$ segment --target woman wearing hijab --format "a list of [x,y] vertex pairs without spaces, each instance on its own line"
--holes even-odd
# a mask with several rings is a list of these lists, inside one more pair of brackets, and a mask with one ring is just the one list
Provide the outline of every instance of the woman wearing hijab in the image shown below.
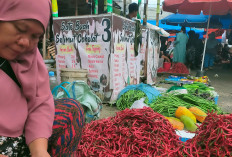
[[186,30],[185,27],[182,27],[181,30],[181,32],[177,34],[176,41],[174,41],[174,45],[175,45],[173,57],[173,62],[178,62],[185,63],[186,61],[186,47],[188,40],[188,38],[186,34]]
[[[77,101],[70,99],[65,99],[59,100],[54,103],[49,86],[49,81],[48,72],[37,47],[38,42],[43,35],[48,24],[50,16],[50,0],[0,0],[0,84],[0,156],[17,156],[21,157],[28,156],[36,157],[60,156],[70,155],[77,146],[81,135],[82,128],[84,124],[83,110]],[[48,146],[50,154],[47,152]],[[55,110],[55,119],[54,117]]]
[[213,68],[214,60],[217,53],[217,48],[218,42],[216,38],[215,37],[215,32],[211,32],[213,33],[209,34],[209,38],[207,42],[205,56],[204,62],[204,66],[205,70],[208,70],[208,68],[211,69]]

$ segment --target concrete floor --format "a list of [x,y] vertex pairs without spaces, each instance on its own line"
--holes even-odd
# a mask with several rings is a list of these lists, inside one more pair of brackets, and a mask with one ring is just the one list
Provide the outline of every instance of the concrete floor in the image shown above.
[[[232,113],[232,69],[226,69],[221,66],[222,65],[218,65],[212,70],[210,70],[206,72],[206,74],[209,78],[211,82],[211,86],[215,88],[215,90],[219,95],[218,105],[222,108],[223,111],[227,112]],[[115,107],[117,106],[111,106],[107,104],[104,104],[103,107],[100,118],[105,118],[116,115],[116,112],[120,111]],[[160,84],[160,86],[167,88],[171,86],[171,85]],[[158,81],[162,80],[166,77],[164,76],[162,76],[157,79]],[[195,76],[196,72],[197,71],[192,71],[190,75]]]
[[[210,78],[211,84],[215,89],[215,90],[219,95],[218,105],[222,108],[223,111],[227,112],[232,113],[232,69],[226,69],[221,66],[217,66],[212,70],[207,71],[207,76]],[[218,75],[218,77],[216,76],[214,75]]]

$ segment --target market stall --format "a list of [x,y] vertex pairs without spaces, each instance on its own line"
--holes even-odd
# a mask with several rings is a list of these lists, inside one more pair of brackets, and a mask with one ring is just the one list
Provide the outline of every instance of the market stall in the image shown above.
[[142,28],[141,34],[142,44],[138,45],[138,55],[136,56],[134,47],[135,35],[135,28],[136,30],[135,22],[120,16],[113,14],[103,14],[105,15],[83,16],[56,18],[54,20],[54,34],[57,53],[56,58],[56,64],[57,76],[59,83],[61,80],[60,73],[61,69],[71,68],[74,69],[88,69],[88,80],[86,81],[97,94],[105,101],[115,101],[120,91],[127,85],[140,83],[141,77],[146,77],[149,84],[153,84],[157,76],[158,60],[158,56],[159,34],[154,30],[146,28],[147,27]]

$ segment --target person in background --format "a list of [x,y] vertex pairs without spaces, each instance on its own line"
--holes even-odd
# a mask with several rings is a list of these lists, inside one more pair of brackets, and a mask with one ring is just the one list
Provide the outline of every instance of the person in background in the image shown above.
[[201,40],[199,34],[196,34],[196,54],[195,58],[196,56],[195,61],[196,67],[199,68],[201,64],[203,51],[204,47],[203,41]]
[[196,35],[195,31],[192,30],[188,32],[189,37],[186,48],[186,65],[192,69],[194,69],[196,65],[195,63],[196,51]]
[[168,38],[166,37],[161,37],[163,36],[160,37],[161,41],[160,56],[159,57],[164,59],[165,61],[170,62],[170,60],[166,55],[167,46],[166,43]]
[[195,47],[196,45],[196,35],[195,31],[191,30],[188,32],[188,35],[189,37],[186,48],[188,49],[192,47]]
[[222,56],[221,54],[222,61],[221,61],[223,65],[223,68],[227,69],[225,68],[231,68],[232,66],[232,53],[228,45],[229,44],[225,44],[222,50]]
[[213,33],[209,34],[209,38],[206,45],[205,57],[204,62],[204,66],[205,70],[212,69],[213,69],[214,60],[217,53],[217,49],[218,41],[215,37],[215,32],[211,32]]
[[131,3],[128,8],[129,8],[129,14],[125,16],[127,17],[125,18],[131,19],[135,18],[137,16],[138,10],[138,4],[136,3]]
[[176,40],[174,42],[174,47],[175,45],[173,57],[173,62],[177,62],[184,63],[185,65],[186,59],[186,45],[188,41],[188,38],[186,34],[186,29],[187,28],[183,27],[181,28],[181,32],[177,34]]
[[170,58],[174,58],[170,56],[173,54],[174,46],[174,42],[170,41],[168,41],[167,45],[167,49],[165,53],[165,55],[169,57]]
[[41,55],[37,47],[39,41],[44,35],[51,13],[51,4],[50,0],[0,0],[0,84],[0,156],[26,157],[30,156],[35,157],[66,156],[70,156],[76,148],[81,137],[82,130],[84,123],[83,109],[78,101],[71,99],[62,99],[54,101],[50,89],[48,72]]
[[162,37],[161,35],[160,39],[161,43],[160,52],[162,52],[164,55],[167,49],[167,44],[166,46],[167,40],[169,38],[165,37]]

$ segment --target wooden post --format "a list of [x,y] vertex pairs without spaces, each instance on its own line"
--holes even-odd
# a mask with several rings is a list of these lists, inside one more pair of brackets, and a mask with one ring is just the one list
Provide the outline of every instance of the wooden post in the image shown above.
[[123,12],[125,16],[126,14],[126,0],[123,0],[123,7],[124,11]]
[[45,31],[43,39],[43,59],[46,59],[46,31]]
[[107,7],[107,0],[104,0],[104,13],[105,11],[108,12]]
[[160,7],[160,0],[157,0],[157,4],[156,15],[156,26],[159,26],[159,21]]
[[143,25],[147,25],[147,14],[148,4],[148,0],[144,0],[144,12]]
[[148,61],[148,49],[149,35],[149,31],[147,31],[147,36],[146,43],[147,41],[146,45],[145,58],[145,62],[144,71],[144,75],[147,79],[147,69],[148,65],[147,67]]
[[75,0],[75,16],[79,15],[78,14],[78,0]]

